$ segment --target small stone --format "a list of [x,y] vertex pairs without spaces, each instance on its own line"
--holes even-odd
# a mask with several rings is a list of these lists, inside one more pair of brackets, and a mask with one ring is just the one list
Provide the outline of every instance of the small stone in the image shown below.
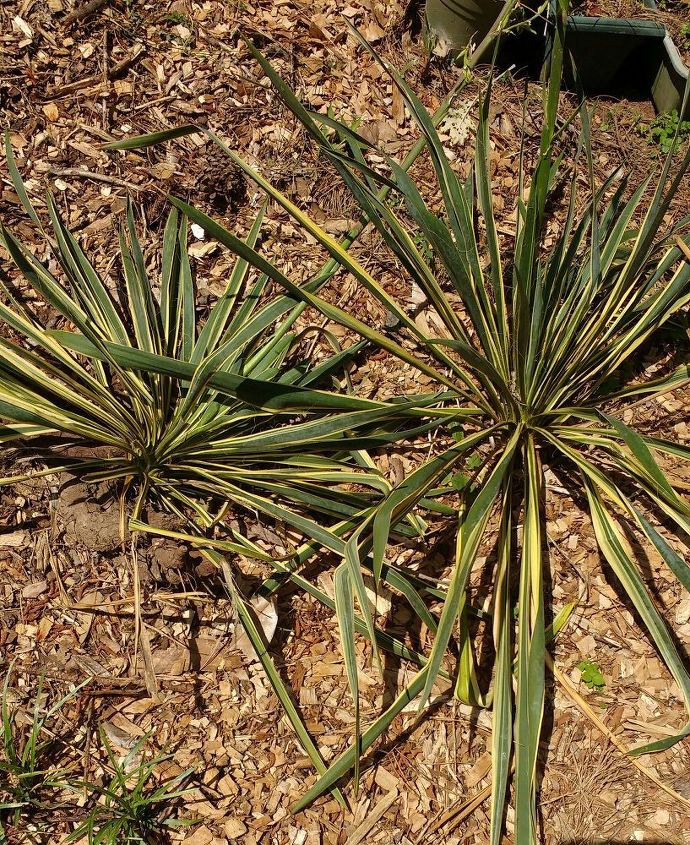
[[690,621],[690,598],[685,598],[679,602],[675,609],[675,622],[680,625],[684,625]]
[[664,827],[669,824],[670,820],[670,815],[669,811],[665,809],[659,808],[654,813],[649,820],[651,823],[660,827]]
[[401,323],[397,316],[390,311],[386,311],[384,318],[384,326],[386,330],[392,331],[396,330],[400,327]]

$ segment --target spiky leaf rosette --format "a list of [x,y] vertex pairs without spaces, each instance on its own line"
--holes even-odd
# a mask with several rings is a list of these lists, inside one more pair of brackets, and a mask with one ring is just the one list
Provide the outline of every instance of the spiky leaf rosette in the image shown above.
[[[239,561],[243,556],[265,561],[274,571],[261,590],[268,596],[289,579],[331,608],[333,600],[298,572],[300,565],[320,551],[344,555],[345,537],[392,489],[366,452],[413,432],[426,431],[432,424],[425,406],[437,403],[435,395],[390,403],[361,399],[342,389],[344,368],[361,351],[362,342],[343,351],[332,334],[306,322],[306,305],[291,293],[284,294],[268,273],[256,273],[248,260],[260,236],[265,207],[259,213],[240,249],[225,289],[203,321],[198,312],[187,244],[187,218],[173,208],[165,226],[157,276],[152,276],[136,230],[134,212],[130,206],[120,238],[121,275],[111,290],[63,223],[50,196],[47,205],[51,228],[45,230],[21,180],[8,139],[6,145],[8,169],[24,208],[45,241],[60,272],[55,274],[0,224],[0,240],[20,274],[14,284],[5,274],[0,288],[0,442],[27,470],[1,479],[1,486],[43,476],[70,474],[86,481],[113,482],[132,531],[155,533],[183,541],[204,542],[205,553],[221,568],[221,551]],[[260,636],[249,602],[228,578],[239,615],[300,738],[319,772],[326,769]],[[283,551],[267,550],[231,529],[219,540],[213,531],[228,508],[278,525],[284,534]],[[375,626],[367,605],[362,577],[356,586],[366,612],[352,620],[356,630],[395,653],[421,662],[423,658]],[[154,527],[141,520],[151,505],[177,516],[178,531]],[[421,602],[408,575],[389,566],[382,576],[414,601]],[[317,360],[301,357],[316,332],[329,339],[333,350]],[[334,261],[303,284],[302,291],[317,290],[339,266]],[[396,529],[401,535],[419,533],[420,523],[412,516]],[[18,279],[29,285],[31,296],[23,297]],[[58,327],[47,329],[45,313]],[[338,389],[322,389],[334,378]]]
[[[1,437],[27,458],[47,463],[44,473],[70,472],[91,480],[119,480],[137,494],[133,515],[137,518],[144,502],[151,499],[173,512],[188,511],[205,518],[204,502],[232,502],[243,508],[262,511],[308,534],[320,526],[299,517],[300,504],[313,497],[312,508],[334,520],[350,517],[366,506],[367,496],[352,495],[346,505],[338,485],[358,483],[383,492],[386,484],[372,468],[360,468],[349,453],[346,431],[374,431],[378,419],[391,413],[387,405],[310,387],[340,370],[358,349],[337,352],[315,366],[294,357],[302,335],[293,326],[303,307],[291,296],[263,297],[267,276],[248,280],[249,264],[239,258],[225,288],[202,327],[197,317],[187,243],[187,220],[173,209],[164,231],[157,296],[147,270],[130,206],[120,242],[124,294],[121,303],[108,289],[58,215],[54,203],[49,199],[53,236],[52,250],[64,274],[61,282],[3,227],[0,234],[4,246],[39,300],[53,308],[64,321],[60,330],[45,329],[35,311],[4,286],[0,317],[12,332],[1,340],[0,395]],[[262,209],[246,241],[249,248],[257,241],[263,216]],[[310,457],[313,443],[323,443],[322,456]],[[295,505],[292,509],[271,503],[282,499]],[[26,476],[2,478],[5,485]]]

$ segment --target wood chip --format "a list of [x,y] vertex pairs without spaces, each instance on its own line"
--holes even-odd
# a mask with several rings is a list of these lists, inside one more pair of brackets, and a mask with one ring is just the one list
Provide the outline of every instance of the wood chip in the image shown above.
[[372,810],[356,829],[351,832],[347,839],[347,845],[359,845],[369,833],[379,820],[394,803],[398,799],[398,795],[397,791],[393,791],[384,797],[376,804]]
[[8,533],[0,534],[0,547],[5,548],[22,548],[26,547],[28,540],[28,534],[23,529]]

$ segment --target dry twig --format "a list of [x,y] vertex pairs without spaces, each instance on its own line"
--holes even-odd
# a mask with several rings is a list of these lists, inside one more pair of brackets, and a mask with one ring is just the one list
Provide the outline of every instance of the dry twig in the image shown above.
[[62,20],[63,25],[69,25],[98,11],[102,6],[106,5],[107,0],[90,0],[90,1],[76,8],[65,16]]
[[61,177],[65,177],[90,179],[115,186],[137,191],[142,190],[142,186],[129,182],[120,178],[78,168],[58,168],[52,167],[48,172],[52,175]]

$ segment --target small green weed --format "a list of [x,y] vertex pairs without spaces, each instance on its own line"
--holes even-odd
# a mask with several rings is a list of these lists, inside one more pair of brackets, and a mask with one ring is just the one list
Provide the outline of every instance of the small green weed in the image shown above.
[[422,257],[430,266],[434,266],[434,253],[433,248],[428,240],[423,233],[420,232],[413,235],[413,240],[416,247]]
[[456,491],[464,491],[472,481],[472,477],[483,465],[485,460],[480,453],[474,451],[465,462],[465,469],[451,474],[447,478],[445,482],[447,484]]
[[577,664],[581,674],[581,681],[590,689],[599,692],[603,691],[606,684],[604,677],[597,663],[589,660],[584,660]]
[[483,465],[484,461],[482,457],[479,453],[475,452],[467,459],[467,465],[469,469],[473,470],[477,470]]
[[657,0],[657,6],[658,10],[662,11],[675,13],[680,12],[686,12],[687,0]]
[[677,135],[679,143],[690,136],[690,121],[680,121],[678,111],[674,109],[667,113],[661,114],[650,124],[642,122],[637,124],[636,130],[639,135],[646,136],[649,144],[658,148],[658,154],[665,156],[671,152]]
[[682,48],[686,49],[690,49],[690,23],[686,23],[681,27],[680,32],[680,43]]
[[95,800],[85,820],[78,825],[64,842],[73,843],[87,836],[89,845],[118,845],[123,842],[132,845],[148,845],[162,841],[166,832],[175,827],[187,827],[195,824],[196,820],[172,818],[173,801],[188,793],[190,788],[180,788],[193,772],[191,767],[172,778],[157,783],[154,770],[173,755],[167,754],[157,755],[149,760],[145,760],[145,746],[148,735],[144,736],[134,744],[123,760],[119,759],[101,728],[101,735],[114,775],[106,787],[86,781],[74,781],[63,785],[71,789],[87,789]]
[[39,682],[29,722],[20,720],[20,707],[10,708],[10,679],[12,672],[11,666],[5,678],[2,690],[1,719],[2,723],[2,756],[0,760],[0,843],[6,840],[5,824],[18,825],[23,817],[28,816],[35,825],[40,824],[40,813],[49,813],[55,809],[54,794],[59,779],[64,777],[65,771],[54,767],[54,753],[58,744],[53,734],[47,732],[46,725],[68,702],[75,697],[84,684],[76,687],[46,709],[46,697],[43,691],[43,678]]
[[[346,127],[355,132],[362,124],[363,117],[359,115],[354,115],[351,120],[348,121],[346,117],[342,119],[342,124]],[[332,105],[329,105],[327,109],[327,116],[333,120],[337,119],[336,118],[335,110]]]
[[[329,104],[325,118],[326,125],[330,127],[332,131],[331,136],[337,140],[334,144],[334,148],[346,151],[349,144],[356,143],[357,145],[358,141],[355,136],[363,121],[363,117],[359,115],[354,115],[350,120],[345,116],[337,119],[335,110],[333,106]],[[347,130],[348,132],[338,131],[339,128]]]
[[183,13],[176,11],[171,11],[160,16],[160,22],[171,23],[175,25],[181,24],[191,29],[192,27],[192,23],[189,17]]

